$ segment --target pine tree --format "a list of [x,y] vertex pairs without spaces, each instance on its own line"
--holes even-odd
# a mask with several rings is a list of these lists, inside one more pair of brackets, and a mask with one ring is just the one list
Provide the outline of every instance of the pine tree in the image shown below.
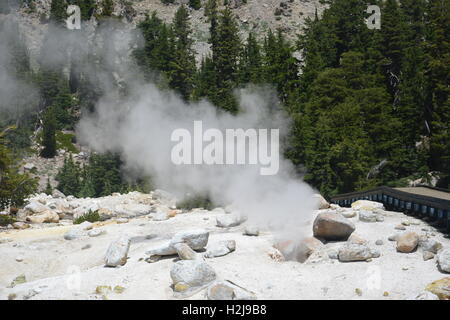
[[189,14],[185,6],[183,4],[176,12],[173,23],[173,29],[175,45],[174,59],[170,62],[168,74],[170,87],[180,93],[183,99],[187,101],[190,99],[193,88],[193,79],[195,72],[195,56],[192,47],[193,42],[190,38],[191,30],[189,19]]
[[55,118],[54,109],[50,106],[45,112],[43,120],[42,143],[43,149],[41,152],[41,156],[45,158],[53,158],[56,154],[57,150],[56,141],[56,122]]
[[263,76],[261,49],[259,44],[254,34],[250,32],[246,44],[242,51],[242,55],[239,64],[239,83],[245,84],[250,83],[256,84],[260,83],[264,81]]
[[429,84],[429,95],[427,101],[429,113],[427,117],[431,132],[431,164],[433,168],[442,171],[445,176],[444,181],[446,181],[444,187],[450,187],[450,132],[449,128],[450,118],[450,99],[449,95],[450,89],[449,83],[450,65],[450,43],[448,35],[450,34],[450,5],[448,1],[437,0],[429,2],[427,25],[429,38],[427,44],[427,59],[428,63],[427,80]]
[[48,194],[46,195],[51,195],[53,191],[50,183],[50,179],[48,176],[47,181],[46,187],[44,193]]
[[114,9],[114,4],[113,0],[102,0],[101,4],[102,12],[102,16],[109,17],[110,17],[113,15]]
[[52,0],[51,4],[50,13],[50,20],[56,24],[59,25],[63,25],[65,21],[67,18],[67,14],[66,12],[67,8],[67,4],[65,0]]
[[56,177],[56,179],[58,182],[58,189],[66,195],[78,196],[81,188],[80,173],[80,169],[79,165],[74,162],[72,155],[65,158],[63,167],[61,168]]
[[95,0],[77,0],[76,3],[80,8],[82,21],[83,20],[89,20],[93,14],[95,10],[97,5]]
[[189,5],[192,9],[197,10],[199,10],[201,7],[201,0],[189,0]]

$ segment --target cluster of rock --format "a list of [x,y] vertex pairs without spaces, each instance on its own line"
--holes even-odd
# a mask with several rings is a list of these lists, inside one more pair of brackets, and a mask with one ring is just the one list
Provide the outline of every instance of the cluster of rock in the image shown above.
[[172,195],[162,190],[157,190],[149,194],[145,194],[138,192],[131,192],[127,194],[120,194],[116,193],[110,196],[92,199],[90,198],[76,198],[72,196],[66,196],[59,191],[55,189],[51,195],[43,194],[37,194],[27,199],[27,203],[24,208],[19,210],[16,215],[17,222],[11,225],[9,228],[23,229],[30,227],[30,224],[57,223],[69,222],[82,216],[90,212],[96,212],[100,215],[100,220],[107,220],[113,218],[131,218],[145,215],[149,215],[154,221],[164,221],[182,212],[176,209],[176,198]]
[[[298,241],[289,240],[276,243],[274,247],[279,250],[285,260],[293,260],[305,263],[312,254],[325,250],[327,242],[344,242],[338,250],[328,250],[329,259],[336,259],[341,262],[370,261],[381,256],[381,252],[370,245],[371,243],[355,232],[356,228],[351,218],[367,223],[384,222],[384,208],[382,203],[364,200],[354,202],[350,208],[343,208],[337,205],[327,203],[320,195],[316,195],[319,209],[313,224],[313,237],[302,238]],[[433,259],[437,255],[437,265],[440,271],[450,274],[450,248],[444,249],[439,241],[431,238],[425,234],[420,236],[416,232],[405,232],[389,237],[389,241],[395,241],[397,253],[410,253],[416,251],[418,247],[423,251],[423,260]],[[379,239],[374,243],[377,247],[383,244],[383,239]],[[409,222],[404,222],[404,225],[409,225]]]

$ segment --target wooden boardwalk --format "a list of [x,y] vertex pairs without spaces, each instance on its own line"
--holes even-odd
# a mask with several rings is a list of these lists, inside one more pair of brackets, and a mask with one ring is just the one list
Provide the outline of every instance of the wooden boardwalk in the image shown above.
[[370,200],[380,202],[389,210],[403,212],[406,214],[415,216],[419,218],[426,218],[430,221],[435,222],[439,226],[443,227],[450,234],[450,190],[423,186],[404,188],[391,188],[386,186],[368,190],[338,195],[331,198],[331,202],[344,207],[349,206],[354,202],[358,200]]

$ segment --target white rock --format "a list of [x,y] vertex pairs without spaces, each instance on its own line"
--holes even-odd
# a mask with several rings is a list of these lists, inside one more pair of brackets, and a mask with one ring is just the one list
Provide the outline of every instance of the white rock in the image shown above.
[[244,235],[253,236],[258,236],[259,234],[259,228],[255,226],[246,226],[245,230],[244,231]]
[[86,233],[83,229],[75,227],[76,228],[73,228],[64,234],[64,239],[67,240],[73,240],[78,239],[86,235]]
[[159,247],[150,250],[145,253],[148,255],[159,255],[161,256],[178,254],[176,249],[175,245],[179,243],[186,243],[191,249],[196,250],[200,250],[206,247],[207,243],[208,245],[209,232],[203,229],[197,229],[193,230],[183,231],[174,235],[172,239],[167,243]]
[[434,239],[426,239],[424,240],[420,239],[419,242],[419,247],[424,251],[426,251],[431,252],[435,254],[442,248],[442,244],[438,241]]
[[199,288],[203,287],[207,285],[216,279],[216,274],[214,270],[208,264],[201,260],[182,260],[173,264],[171,269],[170,274],[172,280],[176,291],[184,291],[195,288]]
[[450,248],[445,249],[441,250],[437,256],[437,259],[440,270],[447,273],[450,273]]
[[105,266],[111,267],[115,267],[125,265],[127,261],[127,257],[130,246],[130,238],[126,236],[122,236],[111,243],[106,253],[105,258]]
[[229,281],[218,281],[211,284],[208,288],[206,292],[206,296],[208,300],[256,300],[256,295],[252,292],[248,290],[238,286],[234,284]]
[[371,222],[369,223],[377,222],[377,214],[374,213],[370,211],[364,210],[360,210],[359,213],[359,220],[363,222]]
[[239,225],[245,221],[241,216],[235,213],[231,213],[233,214],[227,214],[216,218],[217,225],[218,227],[227,228],[234,227]]
[[206,258],[211,258],[223,256],[235,251],[236,247],[236,242],[233,240],[225,240],[221,241],[209,244],[206,252],[205,255]]
[[98,228],[91,230],[88,232],[88,236],[91,237],[95,237],[99,236],[103,234],[105,234],[105,230],[99,229],[101,228]]
[[36,201],[32,201],[27,205],[23,208],[33,214],[38,214],[49,210],[49,208],[41,203]]
[[152,220],[157,221],[164,221],[169,219],[169,215],[167,211],[158,209],[157,211],[151,214]]
[[372,258],[372,254],[370,250],[367,246],[358,244],[350,244],[350,243],[345,245],[339,249],[338,257],[341,262],[362,261]]
[[384,205],[381,203],[372,201],[364,200],[359,200],[353,203],[352,203],[351,207],[355,210],[362,210],[373,211],[377,209],[385,210],[384,209]]
[[52,192],[52,197],[55,198],[65,198],[65,195],[60,191],[56,189],[55,188]]

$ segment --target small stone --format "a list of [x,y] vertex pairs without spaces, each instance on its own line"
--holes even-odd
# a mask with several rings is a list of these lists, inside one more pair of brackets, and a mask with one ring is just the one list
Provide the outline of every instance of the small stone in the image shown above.
[[394,227],[396,228],[394,229],[399,230],[406,230],[405,226],[401,225],[398,225]]
[[159,261],[162,257],[163,256],[157,255],[152,255],[149,257],[145,258],[145,261],[149,263],[155,263]]
[[233,240],[225,240],[214,243],[211,243],[208,247],[206,252],[205,255],[206,258],[211,258],[223,256],[235,251],[236,246],[236,242]]
[[385,297],[389,296],[389,292],[385,291],[383,293],[384,298]]
[[251,236],[258,236],[259,234],[259,228],[255,226],[246,226],[244,233],[244,235]]
[[403,221],[400,223],[405,226],[410,226],[411,223],[407,220]]
[[89,244],[86,245],[81,248],[81,250],[85,250],[91,248],[91,245]]
[[395,234],[388,237],[389,242],[390,241],[397,241],[397,240],[399,236],[399,234]]
[[17,295],[14,293],[12,293],[8,295],[8,300],[13,300],[17,298]]
[[373,256],[372,255],[370,251],[370,250],[367,246],[358,244],[347,243],[347,244],[340,248],[339,251],[338,255],[339,261],[344,262],[361,261],[365,261]]
[[97,237],[105,233],[105,231],[99,228],[95,228],[97,229],[90,230],[88,233],[88,236],[91,237]]
[[423,260],[425,261],[430,260],[434,258],[435,254],[429,251],[424,251],[423,254]]
[[100,294],[104,295],[110,293],[112,291],[111,286],[108,286],[105,285],[101,286],[97,286],[95,292],[96,294]]
[[25,283],[26,283],[26,277],[23,273],[22,275],[17,276],[12,282],[10,286],[11,287],[16,287],[14,286],[19,285]]
[[120,294],[124,292],[125,290],[125,288],[119,285],[116,285],[113,290],[114,290],[115,293]]
[[355,292],[358,296],[362,296],[362,292],[363,293],[361,289],[360,288],[356,288],[355,291]]
[[119,224],[124,224],[129,222],[129,219],[125,218],[118,218],[117,220],[116,218],[116,223]]
[[18,258],[17,256],[15,260],[18,262],[21,262],[25,259],[21,256],[18,256]]
[[376,240],[375,244],[379,246],[383,245],[384,244],[383,240],[379,239],[377,240]]

